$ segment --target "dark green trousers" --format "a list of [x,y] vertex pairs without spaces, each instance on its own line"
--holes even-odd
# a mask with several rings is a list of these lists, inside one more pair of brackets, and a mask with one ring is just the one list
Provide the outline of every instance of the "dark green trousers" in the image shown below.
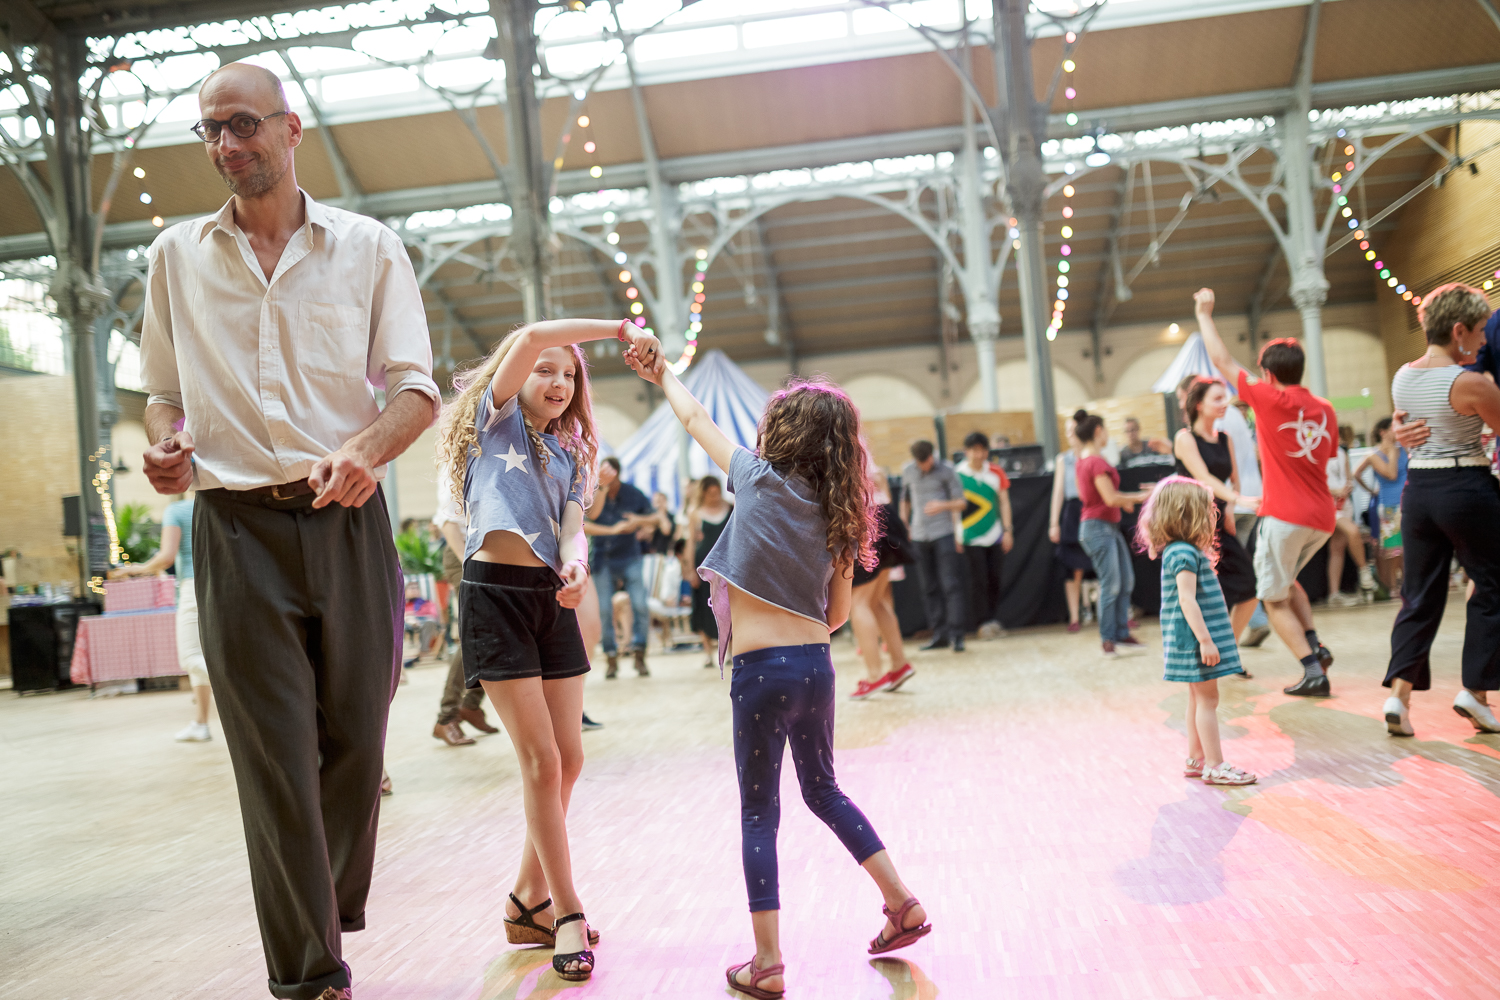
[[402,577],[382,491],[358,508],[311,508],[312,495],[279,502],[265,495],[207,489],[198,493],[193,522],[194,572],[202,644],[238,789],[254,895],[272,995],[289,1000],[312,1000],[328,987],[351,987],[350,972],[341,959],[341,932],[363,929],[375,850],[384,740],[389,707],[399,679],[404,600]]

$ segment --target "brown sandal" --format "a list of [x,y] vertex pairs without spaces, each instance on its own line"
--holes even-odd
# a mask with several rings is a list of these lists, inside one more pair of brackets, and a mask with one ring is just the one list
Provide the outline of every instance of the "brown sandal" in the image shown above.
[[[759,988],[759,983],[762,979],[784,974],[784,963],[778,963],[763,969],[755,969],[753,956],[751,961],[726,969],[726,978],[730,988],[759,1000],[781,1000],[785,992],[773,992]],[[748,968],[751,974],[751,979],[748,985],[736,981],[735,974]]]
[[[508,917],[504,918],[507,940],[509,944],[532,944],[555,947],[555,934],[551,929],[537,923],[534,918],[536,914],[552,905],[550,897],[528,910],[514,894],[510,893],[509,898],[521,915],[514,919]],[[589,943],[592,947],[598,944],[600,938],[597,932],[591,926],[588,933]]]
[[906,900],[898,911],[893,912],[886,906],[882,905],[882,912],[899,931],[896,935],[888,940],[884,937],[883,929],[871,943],[867,953],[873,955],[881,954],[907,946],[931,932],[932,928],[931,923],[925,923],[917,927],[908,929],[904,927],[904,918],[911,909],[920,903],[914,896]]

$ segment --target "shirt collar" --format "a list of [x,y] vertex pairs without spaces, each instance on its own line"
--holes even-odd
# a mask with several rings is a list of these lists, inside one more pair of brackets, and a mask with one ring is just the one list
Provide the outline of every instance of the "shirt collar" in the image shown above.
[[[234,217],[234,200],[232,196],[216,214],[202,219],[197,237],[200,242],[216,229],[221,230],[232,236],[238,229]],[[327,208],[317,203],[305,190],[298,188],[303,198],[306,223],[316,225],[335,236],[337,232]]]

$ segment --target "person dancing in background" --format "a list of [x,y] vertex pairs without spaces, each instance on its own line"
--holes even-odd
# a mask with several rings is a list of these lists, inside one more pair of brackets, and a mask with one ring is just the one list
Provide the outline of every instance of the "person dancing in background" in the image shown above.
[[1387,417],[1377,422],[1372,430],[1378,445],[1362,461],[1352,476],[1358,481],[1366,468],[1373,470],[1377,489],[1369,491],[1377,497],[1371,511],[1370,528],[1375,539],[1376,573],[1388,596],[1397,592],[1397,579],[1402,570],[1402,548],[1400,514],[1401,496],[1407,481],[1409,455],[1397,442],[1392,427],[1392,418]]
[[1216,579],[1228,608],[1234,637],[1242,633],[1255,609],[1255,574],[1251,559],[1238,539],[1234,510],[1238,505],[1256,509],[1261,498],[1241,495],[1237,456],[1227,433],[1213,430],[1229,408],[1227,387],[1219,380],[1199,377],[1186,392],[1184,412],[1188,425],[1174,436],[1175,474],[1196,480],[1212,492],[1217,510],[1214,547],[1218,554]]
[[1094,571],[1094,567],[1078,541],[1082,507],[1076,475],[1076,465],[1084,446],[1076,435],[1077,422],[1089,415],[1080,408],[1069,422],[1070,441],[1068,450],[1060,453],[1055,461],[1050,513],[1049,538],[1056,546],[1055,557],[1067,570],[1064,586],[1068,612],[1068,632],[1075,633],[1081,630],[1081,599],[1085,574]]
[[[466,689],[463,665],[463,655],[461,646],[452,654],[433,734],[435,738],[450,746],[474,745],[474,739],[465,733],[460,723],[465,722],[486,735],[500,732],[486,719],[483,707],[483,688]],[[443,551],[443,571],[445,580],[456,591],[461,585],[467,522],[451,489],[451,471],[442,467],[438,477],[438,508],[432,520],[441,533],[446,544]]]
[[[729,987],[760,1000],[782,998],[785,970],[781,961],[776,837],[780,819],[779,791],[780,765],[789,739],[804,799],[873,878],[883,895],[886,924],[867,950],[878,955],[913,943],[930,931],[923,908],[904,885],[871,823],[838,787],[833,768],[834,680],[828,635],[847,620],[855,565],[875,566],[873,510],[857,410],[843,392],[824,382],[796,381],[770,398],[760,422],[756,454],[734,445],[664,364],[648,365],[635,358],[633,366],[645,378],[661,386],[679,421],[721,469],[738,501],[737,511],[699,572],[713,586],[712,605],[720,624],[720,663],[728,647],[733,653],[732,701],[735,751],[741,794],[742,856],[757,949],[753,959],[725,970]],[[788,549],[800,557],[786,560]]]
[[704,668],[714,667],[719,637],[718,626],[709,603],[709,586],[696,572],[722,534],[733,512],[733,507],[724,496],[723,489],[717,477],[707,475],[697,482],[697,499],[689,523],[689,536],[693,548],[692,575],[689,580],[693,588],[689,628],[699,636],[705,656]]
[[1354,431],[1351,425],[1340,425],[1338,429],[1340,442],[1336,456],[1328,461],[1326,475],[1330,493],[1336,504],[1335,530],[1328,546],[1328,604],[1332,607],[1344,607],[1361,603],[1360,598],[1341,593],[1341,586],[1346,550],[1358,569],[1358,585],[1362,596],[1374,593],[1375,583],[1372,568],[1368,565],[1362,536],[1354,515],[1352,498],[1354,477],[1351,473],[1348,451],[1354,440]]
[[1336,454],[1336,416],[1331,404],[1300,385],[1306,359],[1300,344],[1289,338],[1274,340],[1264,345],[1259,357],[1261,377],[1250,376],[1233,357],[1213,321],[1214,292],[1206,287],[1194,294],[1196,316],[1205,348],[1216,367],[1255,411],[1264,486],[1254,559],[1258,597],[1264,602],[1272,627],[1303,668],[1303,679],[1284,689],[1284,694],[1325,697],[1330,693],[1326,672],[1334,656],[1317,638],[1308,596],[1296,577],[1332,534],[1335,510],[1325,479],[1326,462]]
[[[888,475],[871,461],[867,471],[872,487],[872,498],[877,507],[876,567],[868,569],[861,563],[855,563],[852,585],[850,624],[866,668],[866,678],[859,680],[851,700],[862,700],[880,691],[895,691],[913,677],[916,671],[905,655],[900,625],[894,609],[891,574],[893,569],[911,564],[914,560],[906,550],[909,544],[904,525],[889,492]],[[882,672],[880,652],[883,639],[890,661],[890,669]]]
[[1392,627],[1390,660],[1383,684],[1392,691],[1383,708],[1388,730],[1394,736],[1414,735],[1409,713],[1411,692],[1431,689],[1430,653],[1448,601],[1450,565],[1455,556],[1475,586],[1467,602],[1462,658],[1462,687],[1453,701],[1453,710],[1486,734],[1500,732],[1487,692],[1500,689],[1500,487],[1490,470],[1481,437],[1484,425],[1500,428],[1500,389],[1487,376],[1464,368],[1485,342],[1484,326],[1491,313],[1483,291],[1456,283],[1441,286],[1424,296],[1417,312],[1429,345],[1422,356],[1398,369],[1391,386],[1399,439],[1405,434],[1410,455],[1408,476],[1400,511],[1405,565],[1401,608]]
[[1078,486],[1082,505],[1079,541],[1098,574],[1100,587],[1098,618],[1102,653],[1105,658],[1143,654],[1147,648],[1129,632],[1129,607],[1135,580],[1131,556],[1120,527],[1120,510],[1129,510],[1146,499],[1146,492],[1119,493],[1120,474],[1101,454],[1108,441],[1108,433],[1101,417],[1086,414],[1075,422],[1075,437],[1084,447],[1077,465]]
[[201,647],[196,596],[193,584],[192,542],[193,490],[174,498],[163,512],[159,551],[144,563],[118,567],[109,572],[110,579],[156,575],[173,567],[176,586],[175,634],[179,666],[188,677],[193,694],[194,719],[174,737],[177,742],[205,742],[213,739],[208,723],[212,692],[207,666]]
[[[454,376],[458,394],[447,410],[438,441],[439,459],[452,469],[452,491],[462,499],[469,526],[460,596],[460,622],[467,684],[484,687],[514,745],[523,781],[527,833],[520,868],[504,921],[509,942],[552,944],[554,972],[565,981],[587,981],[594,970],[593,940],[573,880],[565,817],[583,762],[581,731],[583,684],[589,665],[575,610],[587,592],[589,566],[583,531],[584,508],[593,501],[597,449],[586,363],[578,343],[615,337],[627,344],[627,355],[659,356],[659,342],[630,323],[578,319],[532,323],[509,334],[482,364]],[[552,908],[553,899],[561,911],[549,930],[535,919]]]

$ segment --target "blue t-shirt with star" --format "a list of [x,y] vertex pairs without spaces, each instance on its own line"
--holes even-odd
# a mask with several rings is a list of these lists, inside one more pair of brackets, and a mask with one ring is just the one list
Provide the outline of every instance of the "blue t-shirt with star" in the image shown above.
[[549,455],[545,473],[525,426],[525,418],[516,396],[509,399],[498,410],[493,406],[492,389],[486,388],[476,414],[477,443],[481,454],[468,457],[464,493],[468,524],[465,552],[466,561],[479,549],[489,531],[511,531],[525,539],[539,559],[561,574],[560,535],[564,509],[570,501],[586,507],[582,494],[583,484],[574,460],[551,433],[540,435]]

